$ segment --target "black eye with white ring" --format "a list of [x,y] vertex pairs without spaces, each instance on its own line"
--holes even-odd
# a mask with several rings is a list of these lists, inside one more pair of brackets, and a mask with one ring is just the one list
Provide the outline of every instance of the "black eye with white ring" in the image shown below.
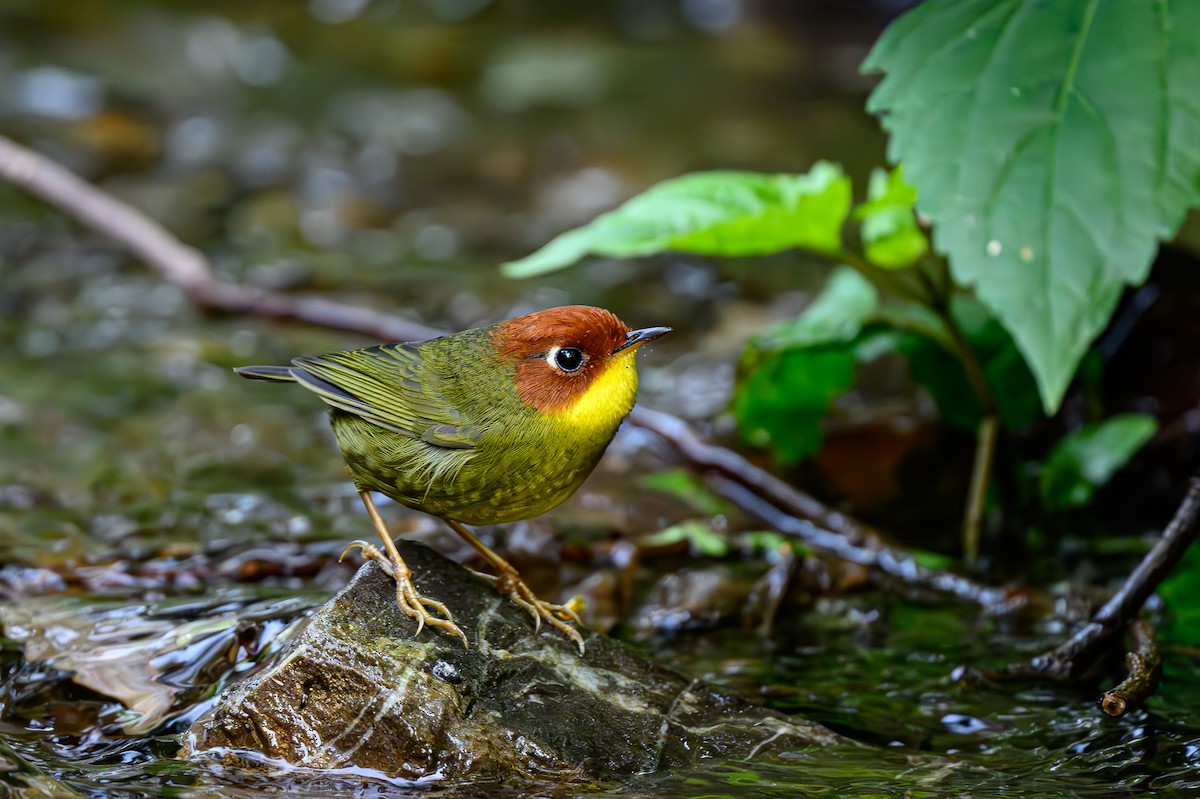
[[554,364],[560,369],[565,372],[574,372],[580,369],[584,361],[584,354],[580,349],[572,347],[564,347],[557,350],[553,355]]

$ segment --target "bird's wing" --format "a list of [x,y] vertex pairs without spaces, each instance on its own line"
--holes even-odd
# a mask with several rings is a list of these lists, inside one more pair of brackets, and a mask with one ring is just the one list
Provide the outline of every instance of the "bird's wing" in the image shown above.
[[418,345],[403,343],[313,357],[302,357],[294,359],[292,371],[297,381],[317,394],[329,405],[362,418],[382,428],[424,441],[434,446],[451,449],[473,449],[483,433],[482,428],[469,423],[451,401],[439,390],[441,379],[433,370],[423,364]]

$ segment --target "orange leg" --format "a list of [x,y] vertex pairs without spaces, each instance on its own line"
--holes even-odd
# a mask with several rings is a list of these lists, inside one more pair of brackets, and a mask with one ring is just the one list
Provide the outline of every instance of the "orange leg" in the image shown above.
[[578,630],[565,622],[569,621],[582,624],[577,612],[571,606],[549,603],[539,599],[523,581],[514,567],[485,545],[459,522],[449,519],[443,519],[451,529],[461,537],[498,571],[498,575],[477,574],[495,585],[498,591],[507,596],[516,604],[531,614],[535,622],[535,634],[540,631],[543,620],[557,629],[577,646],[581,655],[585,653],[585,644],[582,636]]
[[[417,622],[417,635],[426,625],[440,628],[460,638],[465,647],[469,649],[468,639],[463,631],[452,619],[452,615],[443,603],[419,594],[412,580],[412,572],[403,560],[368,491],[359,491],[360,496],[375,527],[383,541],[386,551],[386,555],[373,545],[362,540],[353,542],[343,550],[342,557],[352,548],[358,547],[366,560],[374,560],[395,579],[397,603],[402,611]],[[438,613],[441,617],[431,614],[428,609]]]

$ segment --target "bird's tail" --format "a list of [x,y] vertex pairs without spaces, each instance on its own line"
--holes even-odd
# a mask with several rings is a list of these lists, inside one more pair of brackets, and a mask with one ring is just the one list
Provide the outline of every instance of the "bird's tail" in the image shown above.
[[234,371],[240,376],[252,379],[276,382],[295,382],[296,379],[292,372],[292,366],[259,365],[234,368]]

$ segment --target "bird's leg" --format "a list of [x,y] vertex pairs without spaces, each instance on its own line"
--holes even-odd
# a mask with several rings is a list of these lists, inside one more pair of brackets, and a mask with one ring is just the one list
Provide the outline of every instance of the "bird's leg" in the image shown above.
[[[387,554],[365,541],[353,541],[342,554],[354,547],[358,547],[366,560],[375,560],[395,579],[397,604],[404,613],[417,622],[417,635],[426,625],[440,628],[460,638],[465,647],[469,649],[468,639],[459,626],[453,621],[452,614],[443,603],[419,594],[412,580],[413,573],[403,560],[380,515],[368,491],[358,491],[372,521],[384,544]],[[430,608],[443,617],[430,614]]]
[[543,620],[556,628],[577,646],[581,655],[585,653],[585,644],[582,636],[578,630],[565,622],[583,623],[575,609],[568,604],[563,605],[546,602],[538,598],[520,577],[518,571],[502,557],[490,549],[460,523],[451,519],[443,519],[449,527],[471,546],[498,572],[495,576],[476,572],[480,576],[493,583],[498,591],[507,596],[516,604],[530,613],[535,622],[535,634],[540,631]]

